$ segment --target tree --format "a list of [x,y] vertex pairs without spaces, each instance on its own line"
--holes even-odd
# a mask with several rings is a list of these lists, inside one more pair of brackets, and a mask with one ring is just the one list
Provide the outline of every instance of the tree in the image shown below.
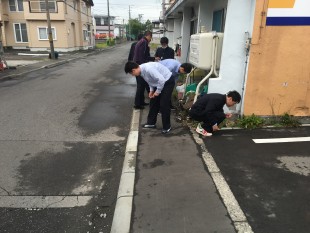
[[150,20],[147,20],[144,25],[144,30],[148,30],[152,31],[153,26]]
[[130,19],[129,22],[128,28],[129,26],[130,31],[128,32],[131,34],[127,36],[131,37],[129,38],[136,39],[138,35],[142,30],[141,24],[138,19]]
[[137,19],[130,19],[128,25],[127,24],[128,37],[134,39],[136,39],[137,38],[139,34],[143,34],[146,30],[152,30],[152,24],[150,20],[147,20],[144,24],[142,23]]

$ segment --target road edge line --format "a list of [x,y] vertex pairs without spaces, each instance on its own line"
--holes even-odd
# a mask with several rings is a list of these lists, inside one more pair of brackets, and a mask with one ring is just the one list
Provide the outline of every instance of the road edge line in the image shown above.
[[214,159],[205,146],[204,142],[194,130],[190,129],[191,132],[196,143],[201,147],[202,151],[202,158],[210,174],[218,192],[224,203],[226,207],[228,214],[232,221],[237,232],[240,233],[253,233],[253,230],[248,222],[246,217],[230,188],[223,176]]
[[128,137],[127,142],[121,177],[118,191],[117,200],[114,213],[111,229],[110,233],[129,233],[130,231],[133,198],[134,194],[134,187],[136,164],[136,160],[138,145],[139,122],[140,118],[140,110],[133,110],[130,129]]

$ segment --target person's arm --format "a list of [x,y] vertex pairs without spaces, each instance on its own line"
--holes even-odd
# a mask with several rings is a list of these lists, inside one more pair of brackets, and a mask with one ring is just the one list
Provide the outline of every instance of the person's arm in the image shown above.
[[158,47],[155,53],[155,61],[160,61],[161,60],[160,55],[160,47]]
[[155,57],[151,57],[150,54],[150,48],[147,42],[146,47],[147,45],[146,51],[146,55],[145,56],[146,62],[153,61],[155,61]]
[[139,64],[139,65],[144,63],[144,59],[143,61],[144,55],[144,45],[142,41],[140,40],[136,45],[135,47],[133,61]]
[[155,54],[155,58],[158,57],[159,57],[159,48],[160,50],[159,46],[156,50]]
[[152,81],[156,83],[156,90],[154,94],[156,96],[158,96],[161,92],[163,88],[166,81],[165,82],[164,76],[155,69],[151,69],[153,70],[150,70],[149,74],[152,79]]

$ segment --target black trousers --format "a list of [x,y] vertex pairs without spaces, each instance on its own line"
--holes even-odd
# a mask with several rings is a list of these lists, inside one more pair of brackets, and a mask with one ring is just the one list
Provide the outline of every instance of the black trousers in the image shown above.
[[136,80],[137,86],[136,92],[134,105],[137,106],[144,106],[142,105],[146,102],[144,100],[145,98],[144,94],[146,89],[148,93],[149,91],[149,86],[147,82],[140,76],[136,76]]
[[208,132],[212,133],[213,131],[213,130],[212,126],[216,124],[218,125],[222,122],[223,122],[226,117],[224,113],[220,111],[214,112],[210,112],[203,114],[200,113],[202,112],[196,112],[195,109],[191,109],[189,112],[189,116],[194,120],[201,122],[203,122],[202,127],[204,129]]
[[159,111],[161,112],[163,129],[168,129],[171,127],[170,118],[171,110],[170,106],[171,102],[171,96],[174,88],[175,82],[173,75],[165,84],[159,96],[150,99],[150,107],[147,119],[147,124],[156,124],[157,118]]

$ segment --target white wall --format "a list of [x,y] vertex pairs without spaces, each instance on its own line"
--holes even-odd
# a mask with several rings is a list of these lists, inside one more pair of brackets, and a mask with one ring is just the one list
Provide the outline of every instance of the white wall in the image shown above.
[[181,30],[182,20],[181,18],[179,19],[175,19],[174,22],[173,38],[173,42],[172,44],[174,47],[174,49],[176,44],[181,44]]
[[204,26],[207,31],[210,31],[212,27],[212,16],[213,10],[211,6],[211,0],[204,0],[206,1],[201,1],[199,5],[198,18],[198,32],[200,32],[201,26]]
[[166,21],[166,28],[164,29],[168,30],[164,32],[164,36],[168,38],[169,40],[169,47],[174,48],[174,20],[171,19]]
[[[231,90],[236,90],[242,95],[243,84],[245,75],[246,55],[245,46],[246,32],[252,33],[254,15],[255,5],[255,0],[229,0],[227,10],[225,27],[223,44],[221,62],[219,77],[210,79],[208,93],[225,93]],[[240,111],[240,105],[237,106],[237,111]]]
[[187,7],[188,8],[184,8],[183,14],[183,18],[181,32],[182,37],[181,40],[181,56],[180,61],[183,62],[187,62],[188,54],[189,50],[190,36],[190,24],[191,12],[191,8]]
[[199,33],[200,31],[201,26],[205,26],[205,27],[207,31],[211,31],[212,29],[213,11],[220,10],[227,7],[228,0],[201,0],[199,4],[199,8],[198,15],[199,18],[198,23],[198,29]]

